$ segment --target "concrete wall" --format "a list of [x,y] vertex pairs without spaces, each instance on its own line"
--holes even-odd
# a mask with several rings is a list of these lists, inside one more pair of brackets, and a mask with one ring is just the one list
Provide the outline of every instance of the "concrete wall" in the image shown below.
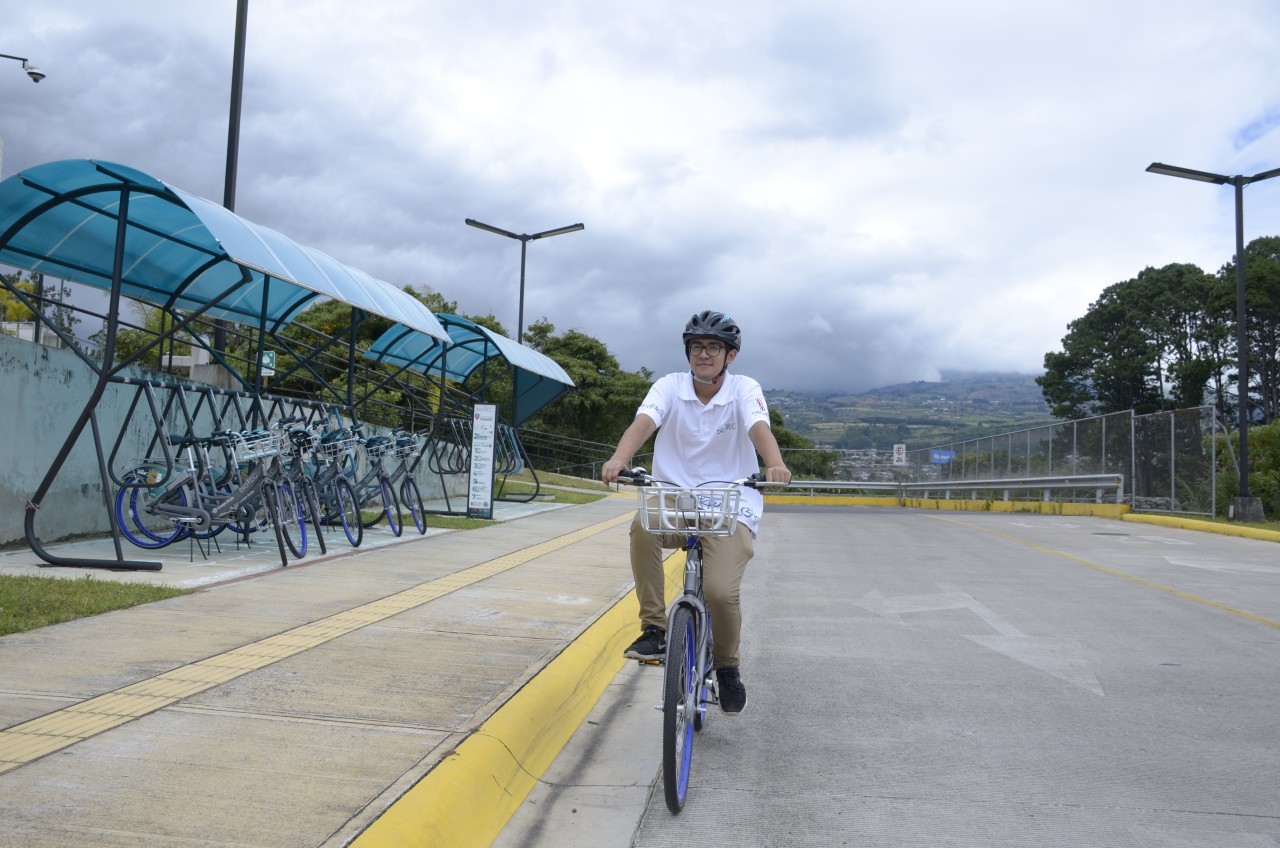
[[[42,346],[0,333],[0,546],[25,542],[25,506],[37,489],[90,397],[97,378],[74,352]],[[91,427],[86,427],[41,505],[35,523],[37,539],[45,543],[76,536],[110,532],[108,498],[114,499],[114,491],[103,492]],[[119,437],[138,389],[132,385],[110,385],[97,409],[104,452],[109,455]],[[135,413],[113,464],[116,469],[145,455],[153,427],[144,405]],[[439,476],[428,472],[424,460],[416,475],[426,501],[444,497]],[[465,509],[467,482],[464,475],[453,475],[447,482],[455,507]],[[138,368],[128,375],[139,379],[160,378],[151,372]],[[175,433],[185,431],[185,424],[169,423]],[[176,382],[170,375],[163,375],[165,382]],[[367,426],[367,434],[380,431]]]

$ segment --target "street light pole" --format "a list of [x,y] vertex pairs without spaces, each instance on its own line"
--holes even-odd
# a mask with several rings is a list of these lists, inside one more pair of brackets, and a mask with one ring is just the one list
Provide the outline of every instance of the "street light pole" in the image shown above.
[[468,218],[463,221],[468,225],[516,240],[521,241],[521,256],[518,317],[517,342],[523,345],[525,275],[527,244],[530,241],[582,230],[586,228],[580,223],[532,234],[518,234]]
[[[240,130],[244,64],[247,23],[248,0],[238,0],[233,53],[233,70],[230,101],[226,163],[224,179],[224,195],[223,206],[229,211],[234,211],[238,166],[238,145]],[[226,350],[228,322],[224,319],[215,319],[213,349],[220,352]]]
[[1154,162],[1147,168],[1148,172],[1234,187],[1236,244],[1236,286],[1238,373],[1238,399],[1240,442],[1239,461],[1239,501],[1235,517],[1240,520],[1263,520],[1261,502],[1249,495],[1249,482],[1248,431],[1250,415],[1248,406],[1249,380],[1247,357],[1247,316],[1243,213],[1243,188],[1249,184],[1280,176],[1280,167],[1250,176],[1228,176]]

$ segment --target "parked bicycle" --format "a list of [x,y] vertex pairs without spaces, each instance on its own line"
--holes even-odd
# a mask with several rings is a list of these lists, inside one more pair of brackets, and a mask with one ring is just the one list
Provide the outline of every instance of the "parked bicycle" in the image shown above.
[[[385,517],[394,535],[400,537],[403,531],[401,502],[407,507],[420,534],[425,534],[427,527],[424,505],[419,487],[410,470],[410,460],[419,454],[418,436],[398,428],[389,435],[380,435],[358,440],[364,449],[368,462],[367,472],[352,484],[363,514],[367,505],[374,501],[381,502],[382,509],[364,522],[365,527],[373,526]],[[387,468],[387,458],[398,460],[394,467]]]
[[[159,460],[142,460],[126,472],[115,499],[116,524],[129,541],[142,548],[158,549],[192,535],[207,539],[228,526],[247,537],[251,531],[273,529],[283,565],[289,564],[286,549],[300,557],[306,550],[305,520],[291,488],[286,485],[279,457],[285,452],[288,434],[277,427],[242,432],[219,430],[204,438],[189,434],[168,436],[169,443],[184,449],[186,461],[170,469]],[[216,445],[225,448],[228,458],[224,469],[216,469],[209,457],[209,448]]]
[[663,773],[666,804],[672,813],[680,813],[685,803],[691,769],[694,734],[708,722],[708,706],[720,703],[712,656],[713,628],[703,589],[703,537],[733,535],[737,525],[741,486],[753,488],[767,484],[759,473],[737,481],[709,481],[694,487],[681,487],[652,477],[641,467],[619,474],[619,481],[638,487],[640,521],[646,533],[683,535],[686,555],[683,591],[668,611],[667,642],[661,709],[663,713]]
[[326,526],[341,526],[346,537],[352,547],[359,547],[363,539],[363,525],[360,503],[348,477],[355,467],[358,438],[348,429],[335,429],[322,434],[314,452],[315,469],[312,477],[320,505],[321,523]]

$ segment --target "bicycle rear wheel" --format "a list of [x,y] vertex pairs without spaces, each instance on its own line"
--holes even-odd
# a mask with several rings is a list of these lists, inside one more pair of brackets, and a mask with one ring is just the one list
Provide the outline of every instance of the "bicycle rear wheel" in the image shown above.
[[[141,485],[142,480],[133,474],[125,478],[123,486],[118,490],[115,500],[115,515],[120,532],[133,544],[143,549],[158,549],[185,538],[189,533],[188,528],[161,514],[152,514],[147,511],[149,499],[148,492],[155,491]],[[179,487],[159,498],[158,502],[170,503],[183,507],[188,506],[183,488]]]
[[699,706],[701,685],[697,679],[696,658],[696,634],[692,611],[686,606],[680,606],[674,613],[671,630],[668,635],[663,702],[663,770],[666,805],[673,814],[681,811],[685,803],[690,772],[694,735],[694,716]]
[[401,499],[403,504],[410,512],[419,534],[425,535],[427,528],[427,522],[425,510],[419,486],[413,476],[407,475],[401,486]]

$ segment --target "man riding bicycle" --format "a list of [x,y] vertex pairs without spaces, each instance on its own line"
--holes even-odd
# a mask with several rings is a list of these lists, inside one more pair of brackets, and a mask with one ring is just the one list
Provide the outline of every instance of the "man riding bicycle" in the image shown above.
[[[656,431],[652,476],[689,488],[706,482],[739,480],[759,471],[756,453],[764,461],[766,481],[785,485],[792,478],[769,426],[768,408],[758,381],[726,371],[741,349],[741,328],[725,313],[707,310],[691,316],[682,335],[690,370],[666,375],[652,385],[634,420],[621,437],[612,457],[602,468],[602,481],[613,484],[648,438]],[[705,591],[714,626],[714,658],[722,711],[737,714],[746,707],[747,695],[739,673],[739,649],[741,628],[740,588],[747,564],[754,555],[754,541],[763,507],[763,497],[755,489],[742,490],[738,527],[733,537],[703,538]],[[657,535],[646,532],[637,516],[630,529],[631,562],[640,608],[642,634],[625,652],[626,657],[643,660],[661,660],[665,651],[666,606],[661,548],[682,548],[686,538],[678,534]]]

